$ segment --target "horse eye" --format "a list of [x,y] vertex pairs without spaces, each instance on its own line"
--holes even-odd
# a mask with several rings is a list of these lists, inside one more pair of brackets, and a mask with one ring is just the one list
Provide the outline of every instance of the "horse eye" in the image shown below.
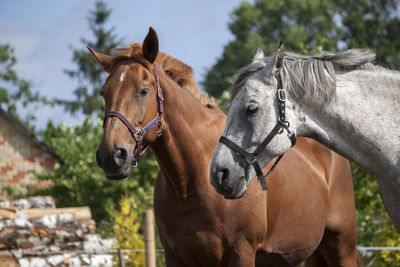
[[259,108],[257,106],[253,105],[250,105],[246,107],[246,115],[250,115],[248,116],[254,115],[256,114]]
[[149,89],[148,88],[145,88],[141,89],[139,93],[141,97],[143,97],[147,96]]

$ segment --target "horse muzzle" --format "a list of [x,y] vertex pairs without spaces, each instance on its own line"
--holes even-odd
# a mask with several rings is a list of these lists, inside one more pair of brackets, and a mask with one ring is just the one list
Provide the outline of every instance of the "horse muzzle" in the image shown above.
[[131,163],[133,156],[129,153],[127,149],[123,148],[112,148],[114,149],[109,148],[103,149],[99,148],[96,152],[96,161],[98,166],[103,169],[105,173],[107,178],[113,180],[120,180],[125,178],[129,176]]
[[219,166],[214,162],[213,162],[210,173],[210,180],[216,191],[227,199],[236,199],[240,198],[245,194],[247,186],[244,177],[238,177],[238,180],[233,179],[230,176],[231,172],[229,168]]

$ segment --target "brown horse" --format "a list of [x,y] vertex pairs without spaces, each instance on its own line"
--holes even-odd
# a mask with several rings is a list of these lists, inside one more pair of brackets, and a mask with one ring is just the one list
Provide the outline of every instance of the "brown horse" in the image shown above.
[[288,266],[295,265],[310,257],[313,264],[324,266],[356,266],[356,246],[357,234],[353,193],[349,165],[346,160],[312,140],[299,138],[297,145],[287,153],[268,181],[269,191],[262,191],[256,180],[248,186],[249,193],[239,200],[227,200],[217,193],[210,183],[209,172],[212,154],[223,131],[226,117],[207,96],[200,95],[190,67],[158,50],[158,37],[151,27],[142,45],[136,43],[125,49],[120,49],[121,53],[112,57],[98,53],[90,49],[97,60],[110,75],[102,88],[106,111],[103,138],[97,152],[97,161],[109,179],[121,179],[128,176],[132,161],[136,162],[148,144],[154,152],[160,167],[160,172],[154,188],[154,210],[161,241],[165,250],[166,266]]

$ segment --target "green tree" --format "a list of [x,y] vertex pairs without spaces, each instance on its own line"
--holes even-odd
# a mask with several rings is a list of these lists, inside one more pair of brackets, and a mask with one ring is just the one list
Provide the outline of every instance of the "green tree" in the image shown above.
[[17,113],[17,107],[22,108],[27,108],[32,106],[32,104],[49,103],[44,96],[40,96],[38,92],[33,92],[31,88],[32,84],[28,81],[19,77],[15,69],[17,61],[15,54],[14,48],[8,44],[0,44],[0,108],[6,111],[17,120],[24,123],[27,127],[27,128],[33,132],[33,125],[29,122],[36,118],[30,112],[23,121]]
[[315,49],[321,46],[326,50],[336,50],[338,39],[341,33],[334,20],[335,10],[330,1],[326,0],[312,0],[308,1],[300,0],[288,0],[282,1],[274,0],[258,0],[253,3],[243,2],[231,14],[231,21],[228,26],[235,38],[225,46],[222,56],[218,59],[216,64],[209,69],[202,84],[207,92],[213,96],[218,97],[230,86],[232,78],[239,68],[244,66],[250,62],[258,46],[267,54],[274,52],[282,39],[285,43],[285,48],[290,51],[306,53]]
[[231,21],[228,26],[235,38],[225,46],[222,56],[217,60],[216,64],[209,69],[202,83],[206,91],[213,96],[218,97],[229,88],[232,78],[239,68],[249,63],[257,48],[262,48],[266,54],[275,52],[280,40],[284,41],[286,50],[306,54],[311,53],[319,53],[323,51],[334,51],[356,47],[364,48],[368,47],[377,53],[377,63],[393,68],[400,68],[400,44],[397,39],[400,34],[400,16],[398,10],[400,3],[396,0],[335,0],[331,1],[325,0],[286,0],[282,1],[276,0],[255,0],[254,3],[244,2],[231,13]]
[[111,54],[113,48],[115,48],[119,46],[122,40],[115,34],[115,27],[106,28],[107,23],[111,13],[111,9],[102,1],[95,2],[95,9],[90,12],[88,19],[89,27],[96,40],[92,41],[82,38],[81,41],[83,48],[75,49],[73,52],[73,60],[77,66],[77,70],[65,70],[65,73],[69,75],[72,79],[76,79],[80,85],[74,90],[75,98],[77,99],[70,101],[59,99],[56,101],[65,107],[68,112],[75,113],[80,111],[87,115],[95,113],[101,113],[104,109],[104,104],[103,100],[99,95],[101,87],[105,80],[106,74],[86,47],[88,45],[97,51],[106,54]]
[[400,25],[399,0],[356,0],[358,1],[337,0],[333,1],[337,4],[339,17],[343,26],[343,32],[341,39],[344,43],[344,48],[352,48],[354,47],[369,48],[375,51],[377,56],[376,59],[377,63],[392,69],[400,69],[400,44],[399,40],[400,32]]

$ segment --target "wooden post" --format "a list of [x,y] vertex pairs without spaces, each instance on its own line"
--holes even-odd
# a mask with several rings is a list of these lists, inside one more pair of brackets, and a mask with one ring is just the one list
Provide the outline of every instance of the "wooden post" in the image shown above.
[[119,265],[117,266],[121,267],[124,267],[124,261],[123,252],[119,247],[118,251],[118,255]]
[[144,212],[144,233],[145,251],[146,263],[146,267],[156,267],[155,243],[154,222],[154,217],[153,212],[152,210],[148,210]]

